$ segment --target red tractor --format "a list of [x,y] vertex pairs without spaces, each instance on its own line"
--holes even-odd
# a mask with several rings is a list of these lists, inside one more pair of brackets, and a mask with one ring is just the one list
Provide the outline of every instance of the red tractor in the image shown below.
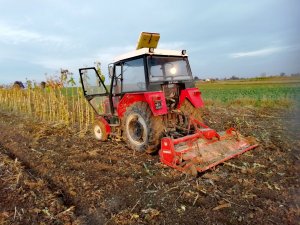
[[102,142],[110,139],[124,139],[129,147],[136,151],[145,151],[149,153],[155,152],[160,148],[159,154],[162,162],[176,169],[194,174],[211,168],[222,162],[251,149],[258,145],[251,143],[232,128],[219,133],[202,123],[200,109],[204,106],[200,91],[195,86],[187,55],[185,50],[180,51],[156,49],[160,34],[142,32],[139,40],[137,50],[118,57],[113,63],[109,65],[110,85],[105,85],[94,67],[79,69],[84,95],[97,114],[94,129],[95,138]]

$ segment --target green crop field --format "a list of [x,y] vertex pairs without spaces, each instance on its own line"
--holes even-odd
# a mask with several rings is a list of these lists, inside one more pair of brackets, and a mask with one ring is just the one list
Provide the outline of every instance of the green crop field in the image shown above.
[[294,78],[290,77],[282,78],[275,77],[277,78],[273,78],[258,80],[251,80],[229,81],[205,82],[197,82],[197,87],[201,90],[203,99],[208,106],[217,104],[226,105],[247,105],[257,107],[268,107],[275,108],[286,107],[290,107],[300,102],[300,78]]

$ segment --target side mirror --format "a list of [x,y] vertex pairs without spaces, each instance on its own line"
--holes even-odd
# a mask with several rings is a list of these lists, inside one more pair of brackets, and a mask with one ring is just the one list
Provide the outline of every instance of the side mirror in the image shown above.
[[113,74],[113,66],[111,63],[108,67],[109,77],[112,78]]

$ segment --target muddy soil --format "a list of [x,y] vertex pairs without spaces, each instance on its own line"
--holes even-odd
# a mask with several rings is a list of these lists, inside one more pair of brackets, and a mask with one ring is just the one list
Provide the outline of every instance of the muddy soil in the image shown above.
[[299,224],[300,218],[299,164],[300,134],[300,126],[299,113],[289,111],[246,108],[224,108],[212,107],[205,110],[205,121],[213,128],[220,130],[233,126],[240,130],[241,134],[254,136],[259,143],[259,147],[195,177],[188,176],[161,164],[158,155],[149,155],[144,153],[134,152],[126,147],[124,142],[109,142],[99,143],[89,134],[82,138],[75,132],[59,124],[51,124],[39,122],[32,119],[0,111],[0,224],[200,224]]
[[59,224],[66,224],[75,223],[77,218],[74,215],[74,206],[68,206],[64,203],[59,190],[55,189],[45,180],[41,179],[37,176],[31,170],[24,167],[17,159],[13,160],[7,155],[11,155],[8,150],[0,146],[1,151],[0,154],[0,173],[1,177],[0,190],[0,224],[48,224],[52,223]]

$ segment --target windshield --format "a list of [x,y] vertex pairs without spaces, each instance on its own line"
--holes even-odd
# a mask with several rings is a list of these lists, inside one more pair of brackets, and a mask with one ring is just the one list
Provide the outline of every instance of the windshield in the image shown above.
[[166,81],[171,80],[169,81],[178,80],[188,80],[192,79],[192,78],[187,58],[185,57],[168,57],[154,56],[150,56],[149,58],[148,56],[149,73],[149,77],[151,81]]

